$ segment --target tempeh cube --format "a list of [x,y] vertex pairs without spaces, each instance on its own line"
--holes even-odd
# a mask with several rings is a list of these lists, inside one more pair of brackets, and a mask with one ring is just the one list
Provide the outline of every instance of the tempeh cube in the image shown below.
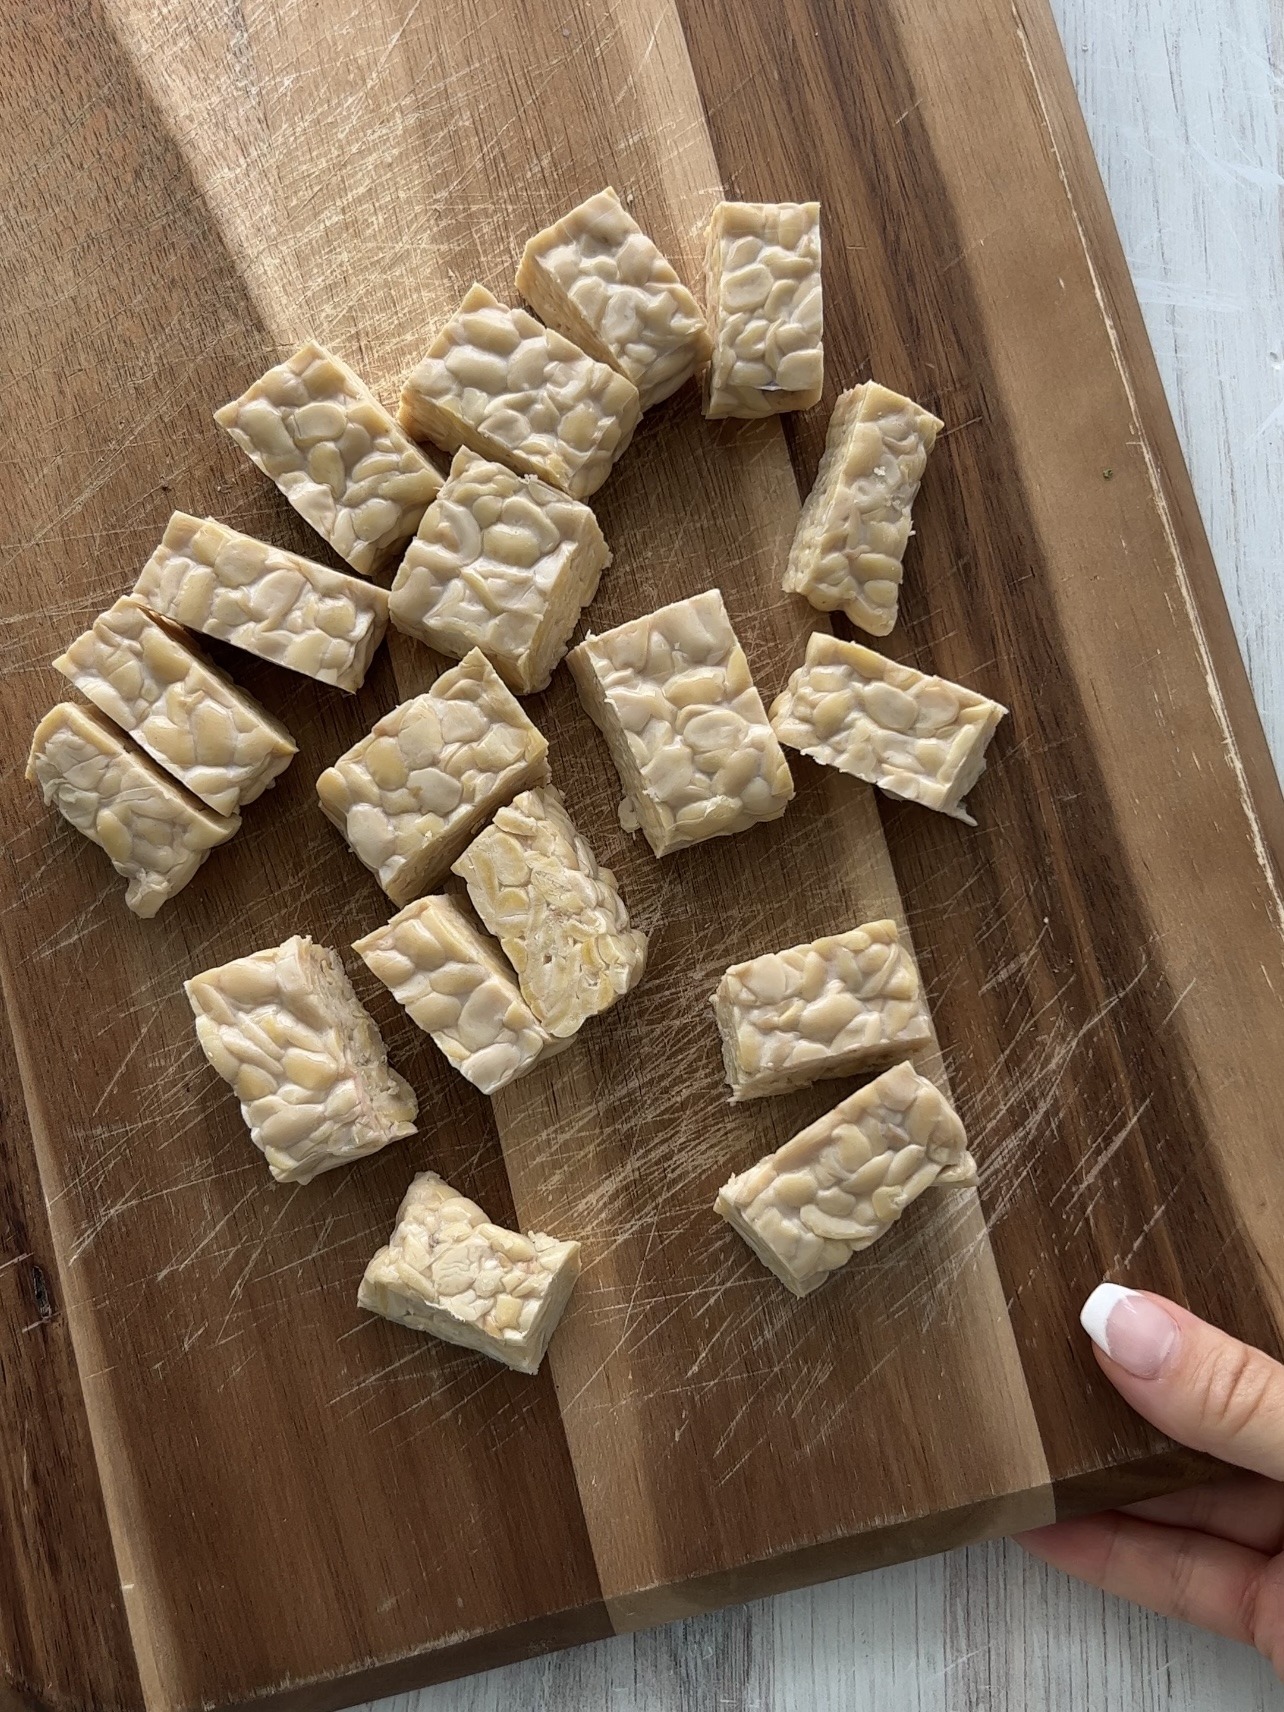
[[442,484],[441,474],[408,437],[349,366],[314,341],[308,341],[285,362],[268,370],[239,398],[218,409],[214,418],[281,490],[297,511],[356,571],[369,574],[397,555]]
[[414,1133],[418,1102],[411,1086],[390,1067],[377,1025],[358,1000],[336,951],[295,935],[286,942],[198,974],[185,983],[200,1044],[211,1065],[234,1088],[254,1144],[263,1152],[275,1180],[299,1184]]
[[521,791],[548,780],[547,742],[481,653],[476,649],[438,678],[430,691],[401,704],[377,722],[371,732],[319,776],[316,787],[322,809],[394,902],[402,905],[445,879],[453,862],[495,811]]
[[667,397],[708,361],[712,348],[704,318],[695,300],[662,253],[627,211],[610,186],[586,200],[526,243],[515,285],[542,319],[596,359],[617,369],[638,388],[643,410]]
[[961,1121],[942,1093],[905,1061],[879,1076],[748,1170],[731,1178],[717,1196],[714,1210],[736,1230],[763,1263],[797,1296],[807,1295],[858,1251],[877,1241],[923,1191],[934,1185],[975,1183],[976,1174]]
[[626,830],[641,828],[657,857],[712,837],[733,834],[783,814],[795,791],[788,766],[772,731],[719,590],[712,589],[587,639],[566,656],[585,708],[602,731],[626,792],[619,817]]
[[522,997],[512,970],[450,897],[433,896],[417,900],[352,947],[456,1068],[483,1093],[493,1094],[527,1072],[542,1058],[562,1049],[570,1041],[553,1041]]
[[455,455],[446,485],[426,512],[398,570],[389,601],[393,624],[440,652],[459,658],[479,647],[513,691],[521,695],[545,688],[584,608],[592,598],[611,554],[590,508],[535,477],[521,476],[462,447]]
[[725,972],[711,1001],[722,1038],[723,1057],[733,1102],[783,1093],[816,1081],[880,1068],[931,1041],[932,1029],[917,969],[892,920],[881,920],[734,965]]
[[713,339],[712,361],[705,375],[705,416],[751,418],[807,408],[820,400],[823,386],[821,250],[819,204],[721,202],[712,212],[706,239],[706,307]]
[[610,1008],[639,982],[645,966],[647,937],[632,927],[613,874],[602,867],[568,815],[561,794],[552,785],[517,796],[472,843],[454,865],[454,872],[465,879],[473,906],[517,971],[521,992],[540,1023],[556,1038],[572,1037],[586,1019]]
[[208,659],[178,626],[149,612],[134,596],[123,596],[53,663],[76,687],[190,791],[218,813],[229,814],[262,795],[292,760],[298,749],[286,728]]
[[485,458],[497,459],[521,473],[537,475],[582,500],[599,488],[628,444],[641,413],[637,388],[629,381],[523,311],[509,308],[475,283],[404,385],[399,411],[400,424],[416,439],[428,438],[452,452],[465,445]]
[[383,589],[244,534],[216,520],[174,512],[160,544],[143,569],[132,593],[150,609],[183,625],[320,681],[350,691],[359,689],[388,624],[388,595]]
[[859,644],[814,632],[808,640],[805,664],[794,673],[771,709],[771,723],[782,743],[879,787],[891,796],[918,802],[975,826],[961,801],[985,770],[985,748],[1008,709],[975,691],[895,662]]
[[942,421],[909,399],[870,381],[842,394],[836,402],[818,475],[800,516],[783,582],[785,591],[802,594],[817,610],[843,610],[852,622],[873,635],[887,635],[896,622],[903,558],[912,529],[911,508]]
[[129,743],[103,714],[73,703],[60,703],[50,710],[35,731],[25,776],[40,786],[45,803],[54,806],[78,830],[106,852],[117,872],[127,879],[126,904],[136,915],[148,919],[189,882],[212,849],[230,839],[240,826],[240,815],[223,816],[205,807]]
[[522,1373],[536,1373],[579,1274],[579,1243],[559,1241],[535,1231],[525,1236],[490,1223],[481,1209],[432,1172],[417,1174],[401,1204],[389,1244],[377,1252],[368,1265],[358,1292],[358,1306],[402,1325],[483,1354]]

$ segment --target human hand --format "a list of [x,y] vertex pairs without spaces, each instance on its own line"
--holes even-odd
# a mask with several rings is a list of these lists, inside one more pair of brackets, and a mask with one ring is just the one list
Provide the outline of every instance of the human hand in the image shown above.
[[1061,1522],[1015,1536],[1034,1555],[1109,1592],[1254,1646],[1284,1675],[1284,1367],[1164,1298],[1103,1283],[1089,1297],[1080,1316],[1103,1372],[1136,1411],[1172,1438],[1250,1472],[1103,1514]]

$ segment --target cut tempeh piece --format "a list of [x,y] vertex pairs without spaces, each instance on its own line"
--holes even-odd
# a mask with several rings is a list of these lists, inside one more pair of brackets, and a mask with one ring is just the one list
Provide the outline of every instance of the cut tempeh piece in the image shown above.
[[717,1196],[714,1210],[736,1230],[758,1257],[796,1296],[806,1296],[856,1252],[874,1243],[924,1190],[934,1185],[975,1183],[976,1171],[960,1119],[942,1093],[906,1061],[885,1072],[746,1171],[731,1178]]
[[643,410],[667,397],[708,361],[712,348],[704,318],[697,303],[660,250],[632,218],[610,186],[586,200],[526,243],[515,285],[544,321],[598,360],[614,367],[638,388]]
[[823,386],[821,253],[819,204],[722,202],[715,207],[708,226],[706,244],[706,306],[713,338],[713,354],[704,382],[705,416],[752,418],[810,407],[820,400]]
[[160,544],[144,568],[132,593],[152,610],[190,628],[317,680],[350,691],[359,688],[388,625],[388,595],[383,589],[244,534],[216,520],[174,512]]
[[394,557],[413,534],[423,512],[443,484],[441,474],[408,437],[349,366],[314,341],[308,341],[285,362],[267,371],[239,398],[220,408],[213,418],[280,489],[297,511],[357,572],[370,573]]
[[105,714],[130,734],[148,754],[212,809],[226,815],[261,796],[290,763],[298,749],[286,728],[208,659],[178,626],[148,612],[134,596],[123,596],[52,663]]
[[302,1183],[414,1133],[418,1102],[411,1086],[390,1067],[377,1025],[358,1000],[336,951],[295,935],[284,943],[203,972],[185,982],[201,1047],[213,1068],[235,1089],[253,1143],[264,1153],[272,1176],[281,1182]]
[[484,457],[500,460],[520,473],[537,475],[582,500],[598,489],[629,442],[640,415],[638,392],[632,383],[523,311],[509,308],[475,283],[404,385],[399,411],[400,424],[417,439],[427,438],[452,452],[465,445]]
[[892,920],[881,920],[734,965],[725,972],[711,1001],[722,1038],[723,1057],[733,1102],[783,1093],[816,1081],[880,1068],[931,1042],[932,1029],[917,969]]
[[462,447],[456,454],[444,489],[427,511],[398,571],[390,597],[390,615],[397,628],[456,659],[479,647],[513,691],[521,695],[545,688],[584,608],[592,598],[611,554],[590,508],[535,477],[521,476]]
[[540,1023],[556,1038],[572,1037],[586,1019],[610,1008],[642,979],[648,937],[632,927],[612,871],[600,867],[590,847],[576,829],[556,788],[548,786],[520,795],[476,838],[453,867],[466,882],[473,906],[517,971],[521,992]]
[[525,1236],[490,1223],[481,1209],[430,1171],[416,1176],[402,1202],[390,1241],[370,1260],[358,1292],[358,1306],[407,1327],[478,1352],[520,1372],[536,1373],[580,1271],[579,1244],[532,1232]]
[[353,948],[457,1069],[485,1094],[493,1094],[527,1072],[541,1058],[561,1050],[569,1041],[553,1041],[521,996],[513,971],[450,897],[434,896],[416,900],[383,926],[354,944]]
[[896,622],[903,558],[912,529],[911,508],[942,421],[911,400],[870,381],[842,394],[836,402],[818,475],[800,516],[783,582],[785,591],[802,594],[817,610],[843,610],[852,622],[873,635],[888,635]]
[[438,678],[430,691],[399,705],[377,722],[371,732],[319,776],[316,787],[322,810],[341,831],[357,857],[377,875],[380,885],[393,901],[402,905],[445,879],[453,862],[495,811],[517,793],[548,780],[547,743],[480,651],[475,650]]
[[600,635],[590,635],[566,656],[585,708],[602,731],[626,791],[619,817],[626,830],[641,828],[657,857],[712,837],[733,834],[783,814],[795,791],[788,765],[771,728],[719,590],[714,589],[667,606]]
[[975,691],[895,662],[859,644],[814,632],[808,642],[805,664],[795,671],[771,709],[771,723],[781,742],[880,788],[892,796],[918,802],[975,826],[961,801],[984,771],[986,747],[1007,709]]
[[41,720],[33,738],[25,776],[40,786],[45,803],[54,806],[79,831],[106,851],[116,871],[127,879],[126,904],[137,916],[148,918],[190,881],[211,850],[229,839],[239,829],[240,815],[223,816],[208,809],[134,748],[102,713],[73,703],[59,703]]

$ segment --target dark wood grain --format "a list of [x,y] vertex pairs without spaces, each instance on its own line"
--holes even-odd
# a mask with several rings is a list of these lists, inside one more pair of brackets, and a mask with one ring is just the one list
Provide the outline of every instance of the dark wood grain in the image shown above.
[[[32,1129],[7,1128],[0,1191],[14,1244],[52,1258],[0,1272],[8,1363],[46,1422],[39,1502],[26,1510],[13,1409],[0,1461],[1,1638],[12,1696],[47,1704],[327,1706],[971,1538],[1188,1481],[1196,1473],[1101,1386],[1073,1316],[1102,1273],[1169,1291],[1269,1347],[1280,1343],[1280,1031],[1279,798],[1054,32],[1037,0],[864,4],[524,0],[498,20],[471,0],[288,0],[225,27],[197,5],[29,3],[0,17],[0,333],[10,373],[0,444],[17,470],[4,548],[1,967]],[[901,807],[800,760],[798,799],[783,822],[657,863],[616,824],[617,779],[564,679],[531,703],[572,806],[653,938],[649,977],[629,1002],[492,1105],[465,1086],[360,968],[353,975],[422,1101],[416,1139],[302,1190],[273,1188],[193,1039],[180,981],[194,969],[303,930],[340,947],[383,917],[387,904],[315,810],[315,772],[434,669],[428,654],[397,637],[353,700],[224,652],[220,658],[295,731],[301,756],[233,842],[154,923],[132,921],[103,862],[42,810],[20,775],[27,732],[61,687],[45,662],[129,582],[176,504],[326,558],[326,550],[210,424],[209,412],[305,334],[331,342],[387,397],[473,277],[506,295],[524,236],[609,179],[692,279],[706,211],[720,194],[821,197],[825,221],[829,394],[869,374],[917,394],[948,421],[919,503],[896,654],[972,682],[1012,707],[975,800],[979,830]],[[732,1110],[724,1101],[706,995],[728,960],[903,906],[931,984],[943,1053],[983,1170],[982,1190],[937,1195],[813,1299],[789,1300],[708,1210],[717,1183],[832,1102],[836,1087]],[[703,424],[691,390],[650,414],[596,507],[616,557],[592,613],[597,626],[719,584],[765,691],[783,681],[814,618],[777,581],[827,413],[762,425]],[[500,1217],[581,1237],[586,1271],[541,1377],[531,1382],[357,1314],[353,1290],[413,1170],[431,1163]],[[37,1346],[22,1329],[37,1294],[52,1314]],[[90,1549],[65,1545],[82,1513]]]

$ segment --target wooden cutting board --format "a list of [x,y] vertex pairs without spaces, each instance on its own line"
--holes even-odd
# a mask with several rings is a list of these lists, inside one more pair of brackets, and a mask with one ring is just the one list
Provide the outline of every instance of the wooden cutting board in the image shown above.
[[[192,0],[17,0],[0,14],[0,338],[4,352],[3,851],[0,1227],[0,1649],[13,1705],[326,1707],[1163,1489],[1201,1471],[1127,1412],[1096,1374],[1074,1315],[1102,1275],[1154,1287],[1278,1351],[1282,1306],[1282,805],[1056,35],[1042,0],[757,0],[294,1],[216,10]],[[353,973],[423,1104],[418,1137],[306,1188],[274,1188],[194,1040],[180,983],[192,971],[303,930],[340,947],[384,917],[387,904],[316,811],[315,774],[438,663],[396,638],[356,699],[237,657],[235,674],[296,732],[301,756],[227,849],[152,923],[131,919],[107,863],[43,808],[22,775],[30,728],[63,688],[47,661],[132,580],[176,505],[327,556],[209,415],[304,335],[330,342],[387,398],[472,278],[506,295],[524,236],[609,180],[693,281],[704,217],[718,196],[821,198],[825,223],[827,405],[781,424],[704,424],[689,393],[652,412],[597,504],[615,559],[592,613],[598,628],[716,583],[768,694],[795,664],[814,615],[778,594],[778,575],[836,391],[874,373],[947,419],[919,504],[895,654],[1008,703],[970,830],[798,761],[798,798],[783,822],[657,863],[617,828],[615,774],[564,677],[532,705],[573,808],[654,940],[647,982],[573,1049],[490,1105],[458,1079],[359,967]],[[791,1300],[709,1210],[717,1185],[838,1097],[835,1087],[731,1110],[705,998],[729,960],[904,907],[931,992],[946,1066],[982,1169],[981,1188],[926,1197],[895,1232],[806,1302]],[[354,1288],[413,1170],[433,1165],[502,1219],[581,1238],[586,1271],[542,1374],[529,1380],[357,1313]]]

